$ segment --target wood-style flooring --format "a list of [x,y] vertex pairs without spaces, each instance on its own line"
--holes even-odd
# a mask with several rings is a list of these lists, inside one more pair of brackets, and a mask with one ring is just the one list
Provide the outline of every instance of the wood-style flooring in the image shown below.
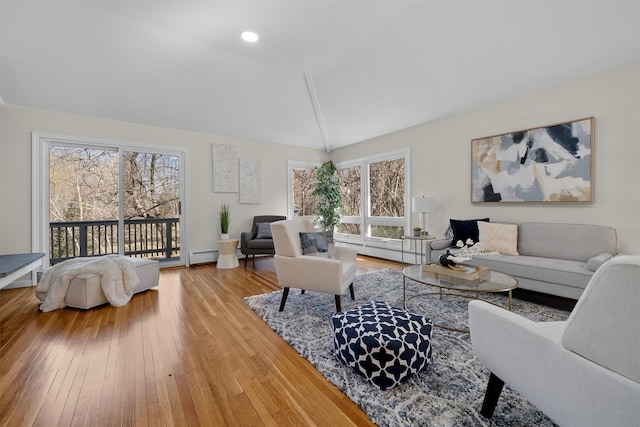
[[[243,302],[243,297],[279,290],[272,257],[266,257],[235,269],[217,270],[215,264],[161,270],[159,287],[134,296],[127,306],[117,308],[107,305],[87,310],[63,309],[48,313],[40,313],[34,288],[0,290],[0,425],[5,426],[299,426],[364,426],[373,425],[362,411],[274,332]],[[390,267],[400,269],[400,264],[373,258],[358,257],[358,273]]]

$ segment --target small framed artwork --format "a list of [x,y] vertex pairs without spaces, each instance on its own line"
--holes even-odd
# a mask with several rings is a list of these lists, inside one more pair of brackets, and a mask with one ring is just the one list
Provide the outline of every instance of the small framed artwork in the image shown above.
[[471,140],[471,203],[525,203],[529,202],[550,203],[593,203],[594,137],[594,117],[582,119]]

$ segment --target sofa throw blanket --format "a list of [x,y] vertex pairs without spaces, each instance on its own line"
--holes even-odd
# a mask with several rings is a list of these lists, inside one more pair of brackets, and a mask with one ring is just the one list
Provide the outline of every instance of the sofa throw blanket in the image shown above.
[[67,260],[55,265],[44,273],[36,288],[36,295],[42,303],[39,308],[44,313],[65,307],[65,300],[71,281],[76,277],[83,274],[96,274],[100,276],[100,282],[102,290],[106,298],[112,306],[122,306],[128,303],[139,280],[136,273],[134,265],[127,257],[117,255],[111,256],[77,258]]

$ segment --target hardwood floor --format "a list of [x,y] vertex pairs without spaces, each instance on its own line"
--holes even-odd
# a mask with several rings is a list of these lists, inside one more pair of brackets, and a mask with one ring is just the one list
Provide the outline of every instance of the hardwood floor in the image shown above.
[[[127,306],[116,308],[107,305],[88,310],[63,309],[48,313],[39,312],[34,288],[0,290],[0,423],[4,426],[122,426],[222,426],[226,425],[269,426],[362,426],[373,425],[364,413],[264,323],[243,301],[243,297],[278,290],[273,258],[260,258],[246,267],[219,271],[212,265],[161,270],[159,287],[134,296]],[[401,268],[399,263],[359,256],[358,273],[384,268]]]

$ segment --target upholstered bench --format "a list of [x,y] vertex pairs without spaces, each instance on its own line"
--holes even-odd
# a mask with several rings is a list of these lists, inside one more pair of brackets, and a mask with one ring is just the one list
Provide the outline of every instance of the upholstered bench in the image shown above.
[[344,312],[339,312],[332,316],[334,335],[334,353],[336,358],[352,368],[382,390],[394,387],[410,378],[425,368],[431,361],[431,339],[432,323],[428,318],[395,308],[384,302],[375,301]]
[[[71,280],[65,299],[65,305],[71,307],[86,309],[109,303],[102,290],[100,282],[100,276],[97,274],[80,274]],[[138,258],[129,258],[134,265],[139,281],[138,285],[134,289],[134,294],[147,290],[158,285],[159,281],[159,262],[155,260]]]

